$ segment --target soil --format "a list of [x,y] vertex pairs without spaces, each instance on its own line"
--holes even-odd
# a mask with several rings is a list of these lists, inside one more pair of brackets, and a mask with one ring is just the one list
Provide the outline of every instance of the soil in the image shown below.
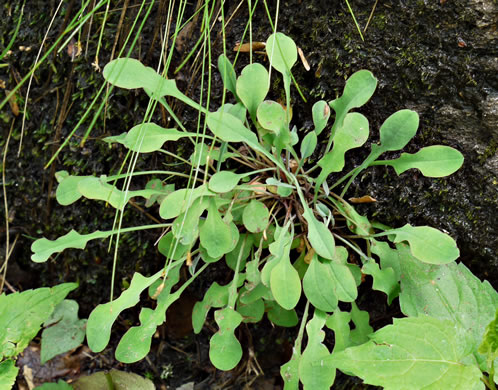
[[[427,179],[411,170],[398,178],[390,167],[372,167],[356,180],[347,196],[371,195],[378,202],[360,207],[358,211],[391,226],[428,225],[447,231],[457,240],[462,260],[477,276],[498,288],[498,187],[498,3],[493,0],[426,1],[422,0],[350,0],[358,24],[365,30],[361,40],[344,0],[289,0],[280,2],[278,29],[295,39],[312,68],[308,72],[299,64],[293,69],[295,78],[308,102],[303,102],[293,87],[293,122],[301,132],[311,128],[311,107],[318,99],[333,100],[342,90],[346,78],[359,69],[370,69],[380,82],[372,100],[360,110],[370,121],[372,143],[378,141],[376,130],[391,113],[406,107],[417,111],[422,119],[417,137],[403,150],[410,153],[430,144],[445,144],[461,150],[466,160],[461,170],[446,179]],[[32,237],[57,238],[73,228],[81,232],[111,229],[115,210],[85,199],[65,208],[55,202],[55,171],[66,170],[74,175],[111,174],[118,171],[124,156],[121,148],[109,148],[102,138],[124,132],[142,120],[147,100],[144,94],[114,89],[104,114],[99,115],[84,147],[79,143],[89,127],[95,108],[50,168],[43,167],[81,119],[101,85],[102,77],[92,66],[97,49],[103,11],[81,29],[82,55],[73,58],[66,48],[49,59],[36,71],[28,101],[26,125],[20,157],[17,153],[21,135],[21,115],[17,116],[14,104],[0,112],[0,147],[5,148],[9,130],[13,129],[5,166],[10,241],[16,240],[6,277],[13,288],[22,290],[77,280],[81,286],[70,297],[80,303],[80,317],[86,318],[97,304],[108,301],[112,260],[106,242],[93,242],[84,250],[67,250],[51,262],[36,264],[30,261]],[[266,320],[256,325],[240,327],[238,335],[246,351],[240,366],[225,374],[212,368],[207,354],[209,338],[215,330],[212,316],[199,336],[191,332],[190,309],[213,280],[227,281],[229,269],[217,264],[207,270],[168,312],[168,323],[159,329],[149,356],[140,363],[125,366],[114,360],[113,354],[119,338],[138,317],[138,310],[131,310],[117,324],[109,349],[79,363],[78,372],[84,374],[113,367],[152,377],[157,387],[172,389],[193,381],[196,389],[267,389],[280,388],[279,368],[290,356],[295,329],[275,328]],[[23,21],[10,55],[0,61],[0,80],[6,91],[13,89],[33,64],[58,2],[30,0],[24,9]],[[149,231],[124,235],[120,244],[116,294],[128,283],[135,270],[147,275],[157,271],[162,257],[153,245],[158,232]],[[168,1],[155,2],[132,55],[152,67],[159,62],[161,26],[165,24]],[[395,304],[389,308],[382,293],[361,296],[359,306],[370,311],[375,329],[387,324],[393,316],[402,316]],[[0,47],[7,47],[22,6],[16,1],[6,0],[0,7]],[[103,35],[98,61],[102,67],[110,58],[122,12],[112,8]],[[49,33],[42,53],[56,41],[81,4],[72,0],[64,3]],[[242,36],[248,14],[245,2],[237,11],[227,30],[226,45],[230,50]],[[194,44],[200,27],[194,25],[176,46],[172,69],[180,64]],[[264,8],[259,4],[253,19],[253,41],[265,41],[271,31]],[[180,89],[199,97],[199,75],[186,68],[174,76]],[[117,51],[121,48],[142,3],[131,0],[117,39]],[[128,207],[123,219],[124,226],[152,223],[149,216],[138,208]],[[339,375],[333,389],[365,388],[358,379]],[[216,109],[221,99],[220,77],[214,74],[211,109]],[[178,105],[177,112],[187,126],[195,126],[196,114]],[[368,146],[347,155],[351,167],[363,161],[369,150]],[[138,161],[137,170],[155,167],[163,163],[154,155]],[[25,84],[16,96],[18,108],[23,109],[27,89]],[[189,157],[188,145],[180,142],[174,145],[174,152]],[[158,112],[153,120],[164,126],[169,125],[165,113]],[[276,100],[283,85],[275,80],[271,92]],[[213,44],[213,59],[222,52],[221,39]],[[227,15],[235,11],[238,2],[229,2],[225,10]],[[235,66],[238,72],[249,59],[242,56]],[[5,243],[7,229],[2,225],[0,235]],[[189,5],[187,13],[192,14],[196,4]],[[332,345],[333,335],[325,340]]]

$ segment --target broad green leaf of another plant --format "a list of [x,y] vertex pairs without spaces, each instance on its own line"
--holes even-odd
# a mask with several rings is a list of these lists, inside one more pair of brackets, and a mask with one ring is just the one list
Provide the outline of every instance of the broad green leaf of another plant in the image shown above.
[[323,223],[318,221],[309,207],[305,207],[303,215],[308,224],[308,234],[307,236],[310,243],[317,254],[324,258],[332,260],[335,256],[335,243],[333,235],[330,231]]
[[370,336],[371,341],[356,347],[351,347],[341,352],[334,353],[326,360],[332,367],[336,367],[342,371],[362,378],[365,383],[378,386],[382,386],[387,390],[395,390],[402,389],[411,390],[426,389],[430,390],[451,389],[459,390],[476,389],[484,389],[484,384],[480,381],[481,373],[478,367],[469,359],[472,343],[467,332],[451,321],[422,316],[421,317],[394,319],[394,324],[384,327]]
[[196,302],[193,309],[192,314],[192,323],[194,332],[197,334],[201,331],[208,313],[211,307],[220,308],[226,306],[228,303],[228,290],[231,285],[220,286],[217,282],[213,282],[209,288],[206,292],[202,301]]
[[131,327],[123,336],[120,341],[116,350],[115,355],[117,360],[124,363],[134,363],[144,358],[149,353],[151,344],[152,338],[158,327],[166,321],[166,311],[170,305],[178,299],[183,289],[180,289],[171,294],[171,289],[179,282],[179,272],[182,265],[178,264],[169,269],[168,276],[162,285],[162,289],[157,299],[157,305],[154,310],[147,308],[142,308],[139,317],[140,321],[140,325]]
[[45,262],[52,254],[57,253],[69,248],[84,249],[88,241],[100,238],[106,238],[115,232],[113,231],[98,231],[88,234],[82,235],[72,229],[69,233],[52,241],[45,238],[37,239],[31,246],[31,250],[33,253],[31,257],[32,261],[39,263],[41,262]]
[[10,390],[14,386],[19,369],[15,364],[14,360],[8,359],[0,362],[0,389],[5,390]]
[[230,191],[236,187],[241,179],[246,175],[242,174],[237,174],[233,172],[229,171],[219,171],[212,176],[209,181],[209,189],[214,192],[219,193],[225,193]]
[[239,362],[242,356],[242,348],[234,333],[235,329],[239,326],[243,319],[243,317],[233,309],[227,307],[215,312],[215,320],[219,327],[218,332],[213,335],[210,340],[210,345],[209,356],[211,361],[216,368],[225,371],[233,369]]
[[249,232],[254,233],[258,233],[264,231],[268,224],[270,215],[268,209],[265,204],[257,200],[253,199],[248,204],[244,209],[243,213],[242,218],[244,225]]
[[271,271],[270,280],[270,286],[273,295],[278,304],[287,310],[293,309],[297,304],[301,295],[301,281],[297,271],[290,262],[290,259],[288,255],[284,255],[273,268]]
[[446,264],[456,260],[459,256],[459,250],[454,240],[448,235],[434,228],[426,226],[414,227],[407,223],[401,228],[390,230],[381,234],[393,235],[396,237],[392,240],[395,244],[404,241],[408,241],[411,252],[417,259],[423,262],[431,264]]
[[189,136],[197,136],[194,133],[182,132],[172,128],[164,128],[154,123],[144,123],[135,126],[128,132],[115,137],[106,137],[103,141],[110,142],[117,142],[123,145],[130,150],[141,153],[150,153],[160,150],[165,142],[170,141],[176,141],[181,138]]
[[401,282],[400,304],[402,312],[408,316],[415,316],[428,315],[435,318],[450,320],[466,331],[471,337],[473,348],[482,370],[486,371],[486,357],[480,356],[477,352],[478,347],[482,340],[486,325],[492,321],[498,306],[498,294],[487,281],[482,282],[463,264],[452,263],[444,265],[434,265],[422,263],[412,256],[407,245],[398,243],[397,247],[400,252]]
[[427,177],[444,177],[450,175],[458,170],[462,166],[464,159],[463,155],[457,150],[447,146],[435,145],[420,149],[416,154],[403,153],[399,158],[392,160],[377,161],[376,165],[380,164],[392,166],[398,175],[402,174],[406,170],[414,168],[419,169],[422,174]]
[[258,63],[254,63],[249,65],[248,65],[242,70],[241,75],[237,78],[236,89],[237,95],[247,109],[253,121],[256,121],[256,115],[259,105],[264,101],[269,89],[269,74],[265,67]]
[[211,199],[208,209],[208,215],[204,223],[200,228],[200,243],[207,251],[209,255],[214,258],[227,253],[231,250],[232,244],[232,234],[230,226],[224,222],[216,206],[215,200]]
[[207,124],[212,133],[225,142],[245,142],[252,146],[258,143],[257,136],[242,123],[242,121],[229,113],[219,111],[214,113],[209,113],[207,116]]
[[478,349],[478,352],[483,355],[486,356],[488,373],[492,363],[498,356],[498,309],[497,309],[494,320],[490,322],[487,326],[481,343]]
[[225,55],[226,54],[221,54],[218,58],[218,69],[222,78],[225,88],[231,91],[237,98],[236,85],[236,74],[233,66],[230,61]]
[[313,122],[315,127],[314,132],[317,136],[321,133],[326,126],[330,115],[330,106],[324,101],[322,100],[315,103],[312,108],[312,114]]
[[22,352],[39,331],[41,326],[50,316],[58,304],[63,301],[67,294],[78,287],[76,283],[64,283],[51,288],[40,288],[33,290],[28,290],[21,293],[17,292],[8,295],[0,294],[0,361],[4,358],[13,357]]
[[308,337],[308,343],[299,360],[299,377],[304,386],[304,390],[326,389],[330,389],[334,382],[336,371],[327,365],[323,364],[323,359],[330,356],[330,352],[323,343],[325,336],[325,332],[321,329],[324,327],[327,317],[325,313],[316,309],[313,317],[306,326],[306,330]]
[[86,319],[78,319],[78,303],[73,300],[65,300],[57,305],[51,316],[44,324],[45,328],[42,333],[40,360],[42,364],[56,356],[71,350],[77,347],[83,342],[85,335],[85,331]]
[[135,273],[131,281],[129,288],[124,291],[119,298],[105,304],[98,305],[91,313],[88,319],[87,326],[87,339],[88,345],[93,352],[100,352],[105,348],[110,340],[111,328],[113,324],[122,311],[134,306],[139,302],[141,293],[161,277],[163,270],[149,277],[145,277],[139,273]]

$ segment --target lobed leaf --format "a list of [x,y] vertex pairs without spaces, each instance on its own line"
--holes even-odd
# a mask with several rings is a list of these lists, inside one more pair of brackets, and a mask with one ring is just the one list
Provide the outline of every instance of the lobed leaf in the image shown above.
[[0,362],[0,389],[10,390],[14,386],[19,369],[15,364],[14,360],[9,359]]
[[495,317],[487,326],[480,345],[479,344],[478,352],[483,355],[486,356],[488,364],[487,371],[490,372],[490,363],[495,360],[498,356],[498,309],[496,310]]
[[226,254],[232,250],[232,232],[230,226],[224,222],[216,206],[215,200],[211,199],[208,209],[208,216],[200,228],[200,243],[207,251],[208,255],[214,258]]
[[423,175],[427,177],[442,177],[450,175],[458,170],[462,166],[464,159],[462,154],[457,150],[447,146],[437,145],[421,148],[416,154],[403,153],[398,159],[376,162],[392,166],[398,175],[409,169],[415,168],[420,170]]
[[208,313],[211,307],[220,308],[226,306],[228,303],[228,292],[230,285],[220,286],[217,282],[213,282],[209,288],[206,292],[202,301],[196,302],[193,309],[192,314],[192,323],[194,332],[197,334],[201,331]]
[[242,356],[242,348],[234,333],[235,329],[239,326],[243,319],[241,315],[234,310],[228,307],[215,312],[215,320],[219,327],[218,332],[213,335],[210,340],[210,345],[209,356],[211,361],[215,367],[221,370],[226,371],[233,369],[239,362]]
[[72,229],[69,233],[52,241],[45,238],[38,239],[30,246],[33,253],[31,257],[32,261],[39,263],[41,262],[45,262],[52,254],[61,252],[64,250],[69,248],[84,249],[88,241],[100,238],[106,238],[115,232],[113,231],[96,231],[89,234],[81,235]]
[[112,325],[123,310],[134,306],[139,302],[141,293],[161,277],[163,270],[162,270],[149,277],[145,277],[139,273],[135,272],[131,281],[129,288],[122,292],[119,298],[105,304],[98,305],[91,313],[88,319],[87,326],[87,339],[88,345],[93,352],[101,352],[109,343]]
[[373,279],[373,284],[372,289],[384,292],[388,296],[388,300],[389,306],[392,302],[399,294],[400,288],[399,281],[393,268],[388,267],[381,269],[377,263],[373,260],[369,260],[363,265],[362,270],[363,274],[371,275]]
[[164,128],[154,123],[145,123],[134,126],[129,132],[113,137],[106,137],[103,141],[110,142],[117,142],[123,145],[127,148],[135,152],[144,153],[150,153],[160,150],[165,142],[170,141],[176,141],[181,138],[191,136],[196,136],[195,133],[182,132],[172,128]]
[[356,347],[350,347],[343,351],[334,353],[327,359],[327,363],[349,374],[356,375],[363,379],[365,383],[378,386],[383,386],[385,390],[410,389],[442,389],[446,388],[458,390],[477,389],[484,389],[484,384],[480,381],[481,373],[477,366],[467,360],[471,351],[471,342],[467,332],[450,321],[423,316],[411,318],[394,319],[394,324],[384,327],[371,335],[371,341]]

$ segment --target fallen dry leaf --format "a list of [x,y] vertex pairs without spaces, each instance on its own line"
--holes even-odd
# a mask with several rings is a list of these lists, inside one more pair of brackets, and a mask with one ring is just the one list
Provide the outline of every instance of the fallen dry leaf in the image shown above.
[[363,203],[373,203],[377,201],[376,199],[368,195],[366,195],[359,198],[349,198],[349,201],[352,203],[358,204]]
[[308,71],[311,69],[309,64],[301,48],[299,47],[298,46],[297,50],[300,58],[303,65],[307,72]]
[[242,44],[238,43],[234,46],[233,51],[247,52],[250,52],[252,47],[252,51],[264,50],[266,46],[266,42],[260,42],[256,41],[258,42],[252,42],[252,45],[250,43],[246,43]]

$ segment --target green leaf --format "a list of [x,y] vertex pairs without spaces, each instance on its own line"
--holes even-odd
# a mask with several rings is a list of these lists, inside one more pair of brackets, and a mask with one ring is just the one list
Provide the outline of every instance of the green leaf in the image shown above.
[[15,366],[15,362],[10,359],[0,362],[0,389],[5,390],[10,390],[14,386],[19,369],[19,368]]
[[254,63],[244,67],[240,75],[237,80],[236,87],[237,95],[249,112],[254,122],[255,120],[258,107],[264,100],[269,90],[269,76],[268,72],[264,66],[258,63]]
[[384,151],[395,151],[404,148],[415,135],[419,124],[419,119],[418,114],[414,111],[405,109],[396,112],[387,118],[382,125],[380,129],[380,140],[381,142],[380,149]]
[[231,250],[232,242],[232,234],[230,226],[224,222],[217,208],[213,198],[210,202],[208,209],[208,216],[204,223],[200,228],[200,242],[207,251],[209,255],[214,258],[227,253]]
[[208,313],[211,307],[220,308],[226,306],[228,303],[228,292],[230,285],[220,286],[217,282],[213,282],[209,288],[206,292],[202,301],[195,303],[192,314],[192,322],[194,333],[199,334],[203,326]]
[[289,74],[290,70],[297,60],[297,48],[293,40],[282,33],[278,32],[278,33],[270,35],[266,43],[266,51],[271,64],[276,70],[283,74]]
[[327,348],[323,343],[325,337],[325,333],[322,329],[325,324],[327,315],[319,310],[315,310],[314,317],[306,324],[306,330],[308,337],[308,343],[299,361],[299,377],[304,386],[304,390],[326,389],[330,389],[334,382],[336,371],[323,363],[325,358],[327,358],[330,354]]
[[303,215],[308,224],[308,234],[307,236],[310,243],[317,254],[324,258],[329,259],[333,259],[335,256],[335,242],[332,234],[328,228],[322,223],[317,220],[312,211],[309,207],[305,207]]
[[442,177],[450,175],[458,170],[462,166],[464,159],[463,155],[457,150],[447,146],[437,145],[421,148],[416,154],[403,153],[398,159],[383,161],[377,161],[376,164],[391,165],[399,175],[409,169],[415,168],[420,170],[423,175],[427,177]]
[[[66,171],[60,171],[56,173],[59,184],[56,191],[56,196],[57,202],[61,205],[66,206],[71,204],[75,202],[81,198],[82,194],[79,192],[78,187],[79,182],[88,178],[92,178],[94,176],[69,176]],[[62,172],[64,172],[67,174],[62,176]]]
[[310,132],[303,138],[300,151],[301,153],[301,159],[303,160],[311,156],[315,150],[315,149],[317,145],[317,136],[316,132]]
[[64,283],[51,288],[40,288],[33,290],[28,290],[21,293],[16,292],[8,295],[0,294],[0,361],[4,358],[13,357],[22,352],[39,331],[41,326],[50,316],[58,304],[63,301],[67,294],[78,287],[76,283]]
[[346,115],[351,109],[359,107],[365,104],[372,97],[377,85],[377,80],[369,70],[360,70],[351,75],[346,82],[343,93],[341,97],[330,102],[329,103],[336,113],[336,118],[333,127],[331,137],[334,137],[336,129],[341,128]]
[[86,320],[78,318],[78,303],[73,300],[65,300],[57,305],[51,316],[44,324],[45,328],[42,333],[40,360],[42,364],[56,356],[71,350],[79,346],[84,341]]
[[214,192],[219,193],[225,193],[230,191],[236,187],[241,179],[247,175],[243,174],[237,174],[233,172],[229,171],[219,171],[212,176],[209,181],[209,189]]
[[88,376],[82,376],[75,382],[73,384],[75,390],[108,390],[112,389],[117,390],[154,390],[155,386],[151,380],[142,377],[136,374],[113,369],[108,372],[100,371]]
[[[486,325],[491,322],[498,307],[498,294],[487,281],[482,282],[463,264],[452,263],[444,265],[433,265],[422,263],[412,256],[407,245],[399,244],[398,249],[400,253],[401,281],[400,306],[403,313],[408,316],[415,316],[428,315],[435,318],[451,320],[470,335],[473,343],[473,351],[476,352],[484,334]],[[476,354],[482,370],[486,369],[485,358]]]
[[[209,197],[201,197],[194,200],[191,206],[183,213],[176,218],[171,227],[172,233],[187,250],[195,243],[199,235],[199,225],[200,217],[207,208],[209,204]],[[182,253],[186,255],[186,250]]]
[[110,339],[111,329],[113,324],[122,311],[134,306],[139,302],[141,293],[161,277],[163,270],[149,277],[145,277],[139,273],[135,272],[131,281],[129,288],[122,293],[119,298],[105,304],[100,304],[93,310],[88,319],[87,326],[87,339],[88,345],[93,352],[100,352],[106,347]]
[[247,128],[244,125],[241,120],[230,114],[218,111],[214,113],[209,113],[207,116],[207,124],[212,133],[225,142],[245,142],[251,144],[257,144],[258,142],[257,136]]
[[119,343],[115,353],[116,359],[119,361],[127,364],[136,362],[144,358],[149,353],[152,339],[158,327],[166,321],[166,311],[172,303],[176,301],[181,295],[182,289],[175,291],[175,293],[171,293],[171,289],[179,282],[181,263],[170,268],[168,275],[164,283],[159,285],[162,289],[157,299],[157,305],[154,310],[147,308],[142,308],[139,317],[141,325],[132,327],[124,334]]
[[220,159],[220,149],[216,147],[211,148],[210,146],[200,142],[197,142],[194,148],[194,153],[192,153],[189,160],[195,165],[199,164],[199,166],[205,166],[208,158],[213,161],[218,161],[222,162],[226,161],[229,157],[233,156],[233,153],[227,152],[225,150]]
[[321,133],[326,126],[330,115],[330,106],[324,101],[322,100],[315,103],[312,108],[312,114],[313,122],[315,127],[314,132],[317,136]]
[[412,254],[420,261],[431,264],[444,264],[449,263],[455,260],[459,257],[459,250],[454,240],[448,235],[434,228],[426,226],[414,227],[409,224],[407,224],[401,228],[390,230],[382,234],[396,236],[391,242],[398,243],[404,241],[408,241]]
[[174,79],[166,79],[157,73],[154,69],[145,66],[138,60],[130,58],[120,58],[112,61],[106,65],[102,73],[105,79],[110,83],[121,88],[130,89],[142,88],[156,100],[164,96],[172,96],[189,105],[205,113],[205,108],[200,106],[178,90]]
[[257,233],[262,232],[266,228],[269,223],[269,211],[265,204],[257,200],[252,199],[244,209],[242,217],[244,225],[249,232],[253,233]]
[[362,268],[362,273],[373,276],[373,284],[372,289],[384,292],[388,296],[388,300],[389,306],[392,302],[399,294],[400,286],[394,270],[391,267],[380,269],[379,265],[373,260],[369,260],[364,264]]
[[277,302],[273,301],[265,301],[265,304],[267,312],[267,316],[270,321],[277,326],[286,327],[292,327],[296,326],[299,320],[295,310],[287,310],[281,307]]
[[473,364],[468,364],[468,358],[471,351],[471,342],[467,332],[450,321],[423,316],[414,318],[394,319],[394,324],[385,327],[371,335],[371,341],[359,346],[348,348],[344,351],[332,354],[328,361],[330,365],[350,374],[358,376],[363,379],[365,383],[378,386],[383,386],[385,390],[412,389],[453,389],[457,390],[478,389],[484,389],[484,384],[480,383],[481,371]]
[[338,300],[333,282],[332,268],[320,261],[316,255],[314,255],[303,279],[303,289],[307,299],[318,309],[327,312],[332,312],[337,308]]
[[489,363],[495,360],[498,356],[498,309],[495,314],[494,320],[490,322],[487,326],[481,343],[478,349],[479,353],[484,355],[487,357],[488,365],[488,373],[489,371],[490,365]]
[[333,352],[339,352],[352,345],[350,337],[350,329],[349,324],[351,320],[351,314],[348,312],[344,312],[337,308],[334,313],[327,318],[326,322],[326,326],[330,329],[334,331],[334,347]]
[[237,98],[236,85],[236,74],[233,66],[230,61],[225,55],[226,54],[221,54],[218,58],[218,69],[222,78],[225,88],[231,91]]
[[233,270],[235,271],[241,248],[244,241],[246,242],[244,246],[242,255],[240,257],[240,262],[239,271],[243,270],[246,265],[246,261],[250,254],[252,245],[253,239],[252,235],[249,235],[245,233],[241,234],[234,249],[227,253],[225,257],[226,264]]
[[293,309],[297,304],[301,295],[301,282],[297,270],[292,266],[288,255],[284,255],[274,267],[271,271],[270,280],[270,286],[273,295],[278,304],[287,310]]
[[359,345],[364,343],[368,341],[369,337],[373,332],[373,328],[369,324],[369,314],[367,311],[363,311],[358,308],[355,302],[352,302],[351,317],[352,322],[354,323],[355,327],[350,333],[350,340],[353,345]]
[[388,268],[392,268],[394,272],[396,280],[400,280],[401,271],[400,266],[400,252],[396,249],[391,248],[387,242],[378,241],[370,238],[371,246],[371,251],[378,256],[380,260],[380,264],[382,269]]
[[158,245],[158,249],[160,253],[168,259],[177,260],[184,260],[191,246],[189,245],[184,245],[177,240],[171,231],[164,236],[160,239]]
[[284,382],[284,390],[299,390],[299,354],[294,350],[292,357],[288,362],[281,366],[280,373],[282,378]]
[[[41,386],[37,386],[34,390],[72,390],[73,388],[72,386],[62,380],[58,380],[58,382],[56,383],[45,383]],[[78,390],[86,390],[84,389],[78,388]]]
[[215,311],[215,320],[219,327],[219,331],[212,336],[210,340],[210,344],[209,357],[214,366],[219,369],[225,371],[233,369],[239,362],[242,356],[242,348],[234,333],[235,329],[239,326],[243,319],[241,315],[234,310],[228,307],[224,308],[226,309]]
[[[243,322],[248,323],[256,323],[260,322],[265,312],[265,307],[263,299],[259,298],[249,303],[244,303],[240,300],[241,295],[239,295],[239,299],[237,300],[236,311],[243,316]],[[242,289],[238,292],[241,294],[246,290]]]
[[107,232],[97,231],[85,235],[81,235],[72,229],[69,233],[53,241],[45,238],[38,239],[30,246],[33,253],[31,257],[32,261],[39,263],[41,262],[45,262],[52,254],[57,253],[69,248],[84,249],[88,241],[99,238],[105,238],[113,234],[113,231],[105,231]]
[[335,135],[333,149],[322,157],[322,159],[318,161],[318,165],[322,168],[318,181],[321,184],[331,172],[340,172],[344,168],[345,162],[345,153],[349,150],[362,146],[367,140],[369,133],[369,126],[368,121],[361,113],[348,113],[345,118],[343,126],[339,127]]
[[108,137],[104,139],[104,141],[111,142],[117,142],[122,144],[127,148],[135,152],[144,153],[150,153],[160,150],[165,142],[170,141],[176,141],[181,138],[189,136],[196,136],[196,133],[181,132],[172,128],[170,129],[164,128],[154,123],[145,123],[134,126],[129,132],[115,137]]
[[193,189],[187,188],[183,188],[175,191],[168,195],[161,203],[159,213],[162,219],[169,219],[174,218],[185,212],[192,204],[196,199],[202,196],[214,196],[215,194],[208,190],[207,186],[204,184]]
[[[286,112],[282,106],[278,102],[267,100],[260,103],[257,109],[257,119],[260,124],[263,128],[272,132],[278,135],[279,134],[284,131],[288,131],[286,132],[289,133],[287,121],[287,116]],[[290,133],[288,136],[290,137]]]

